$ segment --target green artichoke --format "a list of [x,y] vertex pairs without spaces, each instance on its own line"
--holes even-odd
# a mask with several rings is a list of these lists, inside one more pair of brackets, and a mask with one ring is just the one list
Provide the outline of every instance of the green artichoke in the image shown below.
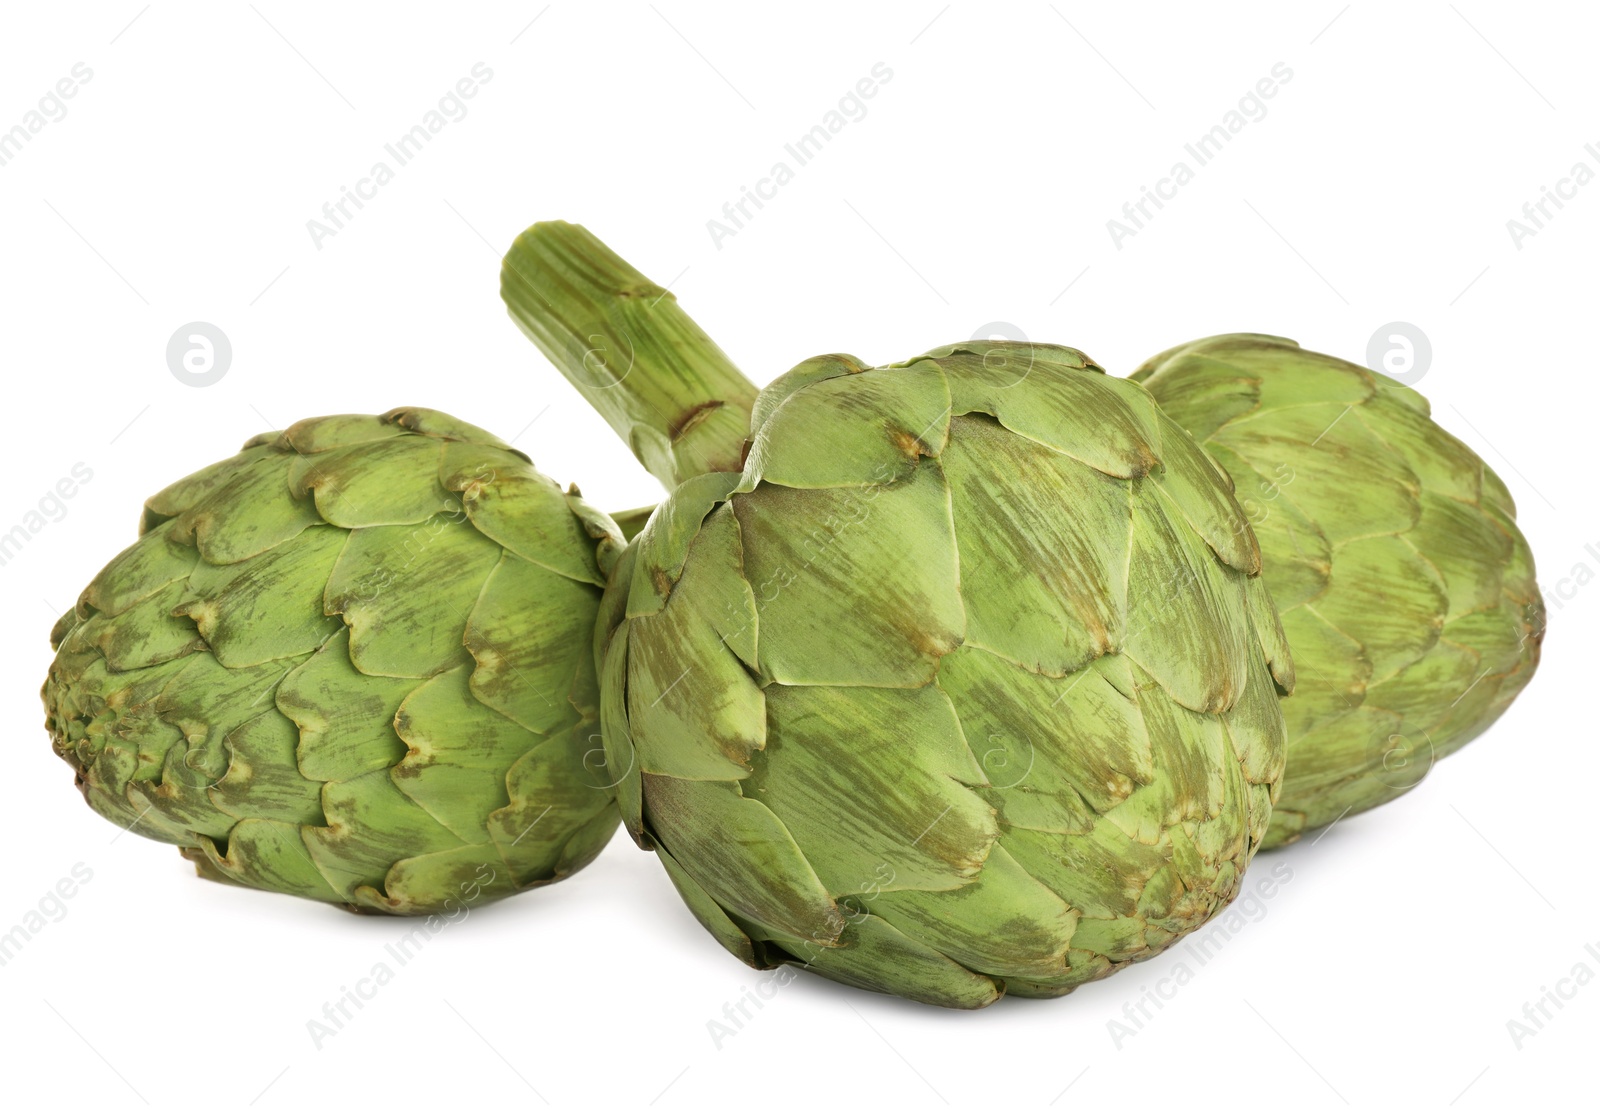
[[[1286,739],[1278,693],[1292,684],[1289,656],[1259,572],[1259,550],[1225,480],[1140,386],[1108,377],[1075,350],[1042,345],[970,343],[877,369],[838,354],[805,361],[755,398],[743,470],[689,477],[657,511],[614,570],[601,611],[602,729],[626,824],[642,846],[654,848],[689,907],[723,946],[758,969],[793,962],[847,984],[953,1007],[983,1007],[1004,993],[1054,997],[1167,947],[1226,906],[1267,829]],[[577,227],[540,224],[517,241],[502,289],[514,316],[576,382],[599,347],[636,353],[614,390],[650,389],[657,401],[632,412],[651,434],[633,434],[622,401],[608,397],[625,437],[666,482],[684,476],[673,414],[703,409],[705,373],[681,374],[691,346],[651,343],[634,329],[656,326],[634,306],[677,317],[674,301]],[[701,443],[701,457],[740,459],[741,443]],[[659,334],[689,334],[678,320]]]
[[77,782],[92,808],[119,825],[180,847],[202,876],[376,912],[426,915],[486,901],[570,875],[597,855],[619,823],[614,793],[603,773],[596,727],[598,689],[590,648],[604,576],[623,544],[611,520],[536,472],[524,455],[487,433],[436,411],[403,408],[384,415],[316,418],[248,441],[237,455],[177,482],[146,502],[140,538],[101,571],[52,634],[57,653],[43,692],[55,750],[77,768]]
[[1151,359],[1133,375],[1231,476],[1261,545],[1265,579],[1278,606],[1302,682],[1284,707],[1290,734],[1289,765],[1268,838],[1269,846],[1392,799],[1418,783],[1433,763],[1485,731],[1529,681],[1538,663],[1544,620],[1531,553],[1515,522],[1515,504],[1502,482],[1476,454],[1432,421],[1427,400],[1405,385],[1342,360],[1301,349],[1291,340],[1259,335],[1225,335],[1180,346]]
[[1032,346],[1026,379],[999,383],[976,343],[875,370],[838,355],[803,363],[757,399],[750,461],[742,474],[710,474],[681,486],[628,552],[608,602],[603,728],[610,764],[634,769],[621,788],[629,830],[656,849],[688,905],[727,948],[759,968],[790,959],[845,982],[947,1006],[983,1006],[1002,993],[1053,996],[1163,949],[1228,904],[1267,825],[1285,743],[1275,675],[1287,686],[1287,652],[1257,572],[1258,551],[1230,494],[1193,443],[1144,396],[1067,349]]

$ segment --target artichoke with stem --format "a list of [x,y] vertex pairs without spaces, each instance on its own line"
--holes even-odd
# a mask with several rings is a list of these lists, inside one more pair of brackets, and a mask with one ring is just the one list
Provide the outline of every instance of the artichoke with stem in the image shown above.
[[1485,731],[1529,682],[1538,663],[1545,620],[1531,552],[1515,521],[1515,506],[1504,484],[1481,458],[1434,422],[1422,394],[1378,373],[1269,335],[1235,334],[1194,341],[1158,355],[1133,373],[1171,417],[1193,434],[1233,480],[1262,547],[1265,578],[1277,603],[1302,681],[1284,707],[1291,735],[1286,776],[1267,843],[1270,847],[1391,800],[1418,784],[1434,763]]
[[1002,995],[1055,996],[1167,948],[1229,903],[1267,829],[1286,739],[1279,699],[1293,673],[1250,529],[1224,478],[1140,386],[1109,377],[1076,350],[1045,345],[968,343],[876,369],[842,354],[809,359],[756,394],[665,293],[577,226],[542,223],[516,241],[502,276],[510,313],[672,491],[616,565],[604,600],[595,648],[602,675],[602,730],[626,825],[640,845],[655,850],[690,909],[725,948],[757,968],[792,962],[845,983],[951,1007],[982,1007]]
[[57,654],[43,691],[49,730],[91,807],[114,823],[179,847],[205,877],[384,914],[448,913],[562,878],[594,859],[615,830],[619,816],[596,734],[598,687],[590,646],[605,574],[625,541],[607,517],[535,471],[525,455],[480,429],[428,409],[397,409],[385,415],[314,418],[250,440],[237,455],[180,480],[147,501],[140,538],[101,571],[52,634]]

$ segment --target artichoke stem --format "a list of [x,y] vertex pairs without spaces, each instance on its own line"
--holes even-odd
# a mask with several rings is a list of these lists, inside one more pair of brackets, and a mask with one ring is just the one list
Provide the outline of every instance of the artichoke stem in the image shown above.
[[756,388],[678,305],[673,294],[647,279],[582,226],[557,221],[538,223],[518,237],[503,261],[501,292],[512,318],[612,427],[640,460],[670,491],[689,478],[712,471],[741,471]]

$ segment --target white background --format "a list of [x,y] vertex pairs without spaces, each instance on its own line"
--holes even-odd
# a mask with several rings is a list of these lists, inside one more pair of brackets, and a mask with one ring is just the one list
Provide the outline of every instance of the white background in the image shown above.
[[[6,616],[0,933],[22,921],[78,862],[93,876],[0,972],[0,1046],[7,1102],[69,1098],[102,1107],[351,1104],[739,1104],[1477,1106],[1553,1102],[1591,1084],[1600,984],[1583,985],[1519,1048],[1506,1024],[1581,964],[1600,972],[1591,784],[1600,775],[1593,704],[1600,531],[1593,518],[1597,181],[1518,246],[1506,225],[1581,160],[1600,170],[1595,14],[1577,3],[1049,4],[465,4],[127,3],[9,6],[0,21],[0,131],[17,123],[80,61],[94,76],[0,172],[0,347],[8,412],[0,532],[19,522],[80,461],[94,476],[0,573]],[[1417,324],[1434,345],[1423,389],[1441,421],[1495,465],[1514,493],[1553,609],[1542,672],[1499,724],[1401,801],[1257,863],[1290,876],[1203,967],[1188,947],[1054,1002],[1008,1000],[979,1014],[938,1011],[799,977],[720,1042],[707,1025],[768,980],[728,957],[680,906],[659,864],[622,838],[573,880],[478,911],[437,938],[334,1037],[314,1046],[306,1023],[374,966],[406,924],[197,881],[174,850],[117,831],[86,809],[40,725],[47,630],[104,561],[133,538],[143,498],[260,432],[309,415],[433,405],[511,437],[548,473],[613,509],[652,502],[660,491],[507,319],[497,296],[498,256],[528,222],[583,221],[664,284],[758,383],[824,350],[892,362],[1003,320],[1034,338],[1080,346],[1116,374],[1174,343],[1219,331],[1268,330],[1362,362],[1370,335],[1392,320]],[[479,61],[494,73],[458,118],[320,250],[306,226]],[[1293,76],[1224,151],[1119,250],[1106,226],[1281,61]],[[880,61],[893,72],[858,117],[719,250],[706,227]],[[221,382],[195,389],[168,372],[167,339],[191,320],[223,328],[235,354]],[[1115,1039],[1108,1024],[1158,988],[1171,997],[1133,1035]]]

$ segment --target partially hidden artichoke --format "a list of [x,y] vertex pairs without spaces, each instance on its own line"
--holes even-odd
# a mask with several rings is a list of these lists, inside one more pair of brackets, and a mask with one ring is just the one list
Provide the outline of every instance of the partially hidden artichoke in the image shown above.
[[314,418],[250,440],[237,455],[179,481],[147,501],[140,539],[104,568],[53,632],[57,654],[43,692],[55,749],[74,766],[84,798],[103,817],[148,837],[178,845],[203,876],[385,914],[452,912],[564,877],[591,861],[612,835],[619,817],[595,737],[598,692],[590,645],[604,578],[623,541],[609,519],[535,471],[525,456],[484,431],[429,409],[398,409],[385,415]]
[[[602,730],[627,826],[642,846],[654,848],[688,906],[725,948],[756,968],[791,962],[848,984],[951,1007],[983,1007],[1004,993],[1051,997],[1163,950],[1226,906],[1267,828],[1286,741],[1279,697],[1293,675],[1248,525],[1224,478],[1140,386],[1107,376],[1076,350],[1042,345],[969,343],[876,369],[839,354],[805,361],[755,398],[742,472],[710,471],[682,482],[619,561],[604,601],[596,647],[602,663]],[[596,349],[635,353],[605,400],[628,442],[672,442],[682,416],[716,402],[696,392],[710,374],[686,375],[685,395],[669,399],[673,360],[640,358],[638,303],[675,316],[674,301],[577,227],[543,224],[524,234],[508,258],[503,291],[513,315],[572,379],[592,374]],[[653,436],[629,436],[623,394],[641,376],[660,392]],[[683,478],[685,454],[639,451],[667,483]],[[705,456],[740,458],[737,442]]]
[[1513,500],[1501,480],[1474,452],[1435,423],[1423,395],[1381,374],[1268,335],[1221,335],[1180,346],[1153,358],[1133,374],[1231,476],[1260,543],[1264,576],[1281,613],[1301,682],[1283,707],[1291,734],[1287,770],[1268,840],[1269,847],[1391,799],[1416,785],[1436,761],[1485,731],[1529,682],[1538,662],[1545,620],[1530,550],[1516,524]]

